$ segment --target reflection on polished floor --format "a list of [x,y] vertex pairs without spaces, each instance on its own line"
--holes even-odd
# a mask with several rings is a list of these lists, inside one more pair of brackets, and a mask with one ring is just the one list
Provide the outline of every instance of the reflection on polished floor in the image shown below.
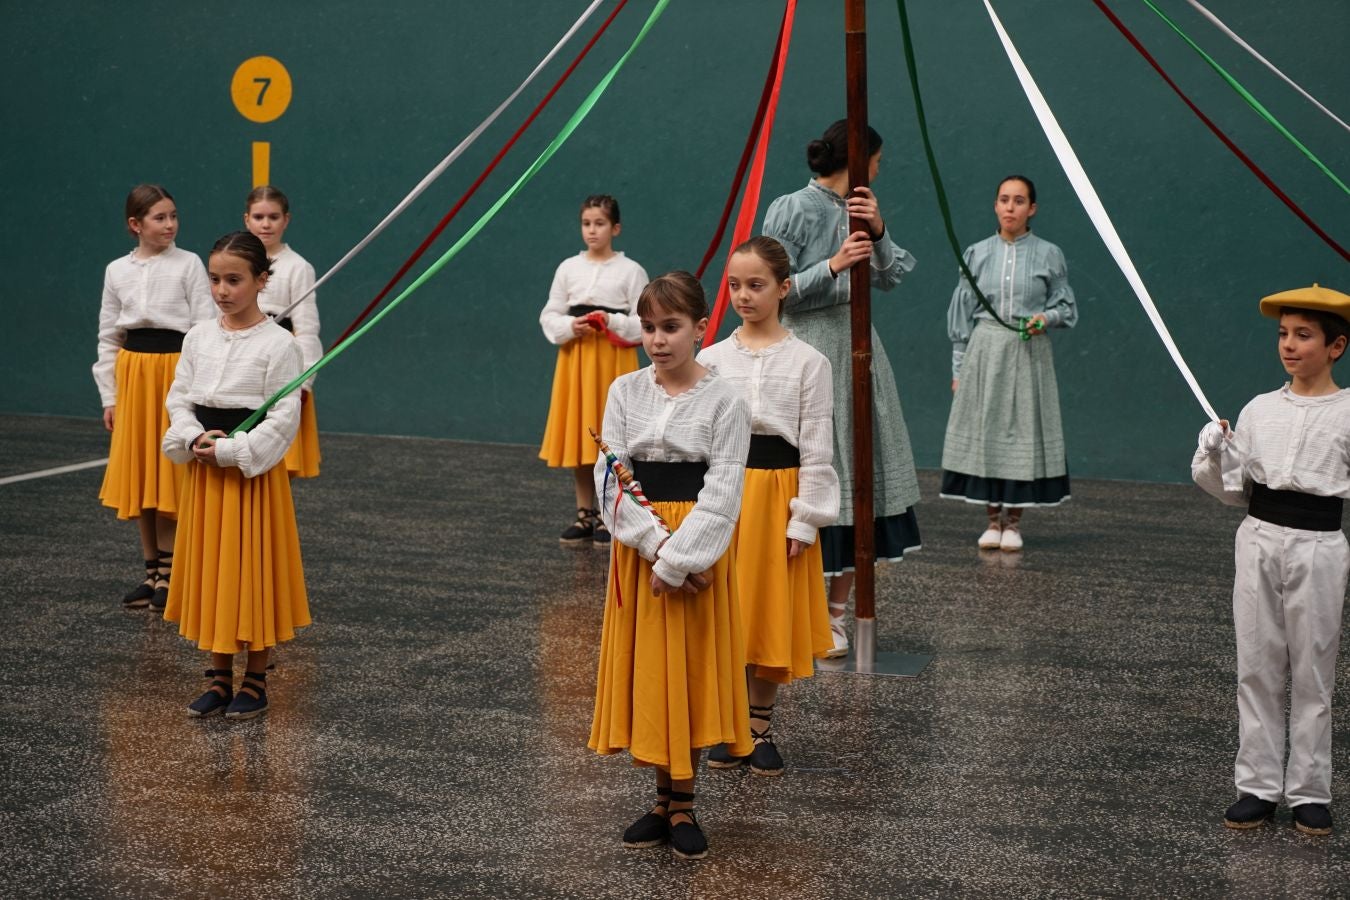
[[[1230,609],[1231,539],[1239,517],[1188,487],[1080,481],[1069,505],[1025,517],[1026,551],[1019,556],[977,552],[981,510],[937,499],[933,472],[924,477],[923,552],[879,575],[878,649],[936,654],[919,680],[823,673],[784,692],[774,724],[789,768],[784,778],[701,772],[698,804],[713,852],[704,863],[679,863],[664,850],[624,851],[618,834],[648,803],[650,776],[620,757],[600,759],[586,750],[606,557],[556,543],[572,504],[569,478],[547,471],[529,448],[326,434],[322,477],[295,486],[314,625],[280,651],[271,712],[255,722],[189,721],[182,707],[201,690],[205,658],[155,617],[118,606],[139,567],[134,529],[97,505],[100,468],[0,486],[0,549],[7,599],[0,607],[1,895],[36,897],[784,897],[1350,895],[1350,807],[1329,839],[1297,835],[1282,808],[1276,826],[1244,834],[1222,828],[1236,737]],[[0,416],[0,478],[100,457],[107,441],[95,421]],[[1333,792],[1350,800],[1350,652],[1341,653]]]

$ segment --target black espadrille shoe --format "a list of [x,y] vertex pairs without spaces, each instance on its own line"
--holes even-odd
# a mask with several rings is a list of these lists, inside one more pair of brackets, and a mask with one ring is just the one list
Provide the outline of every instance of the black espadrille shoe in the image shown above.
[[1278,803],[1263,800],[1253,795],[1243,795],[1226,810],[1224,817],[1224,825],[1230,829],[1245,830],[1262,826],[1272,819]]
[[683,792],[672,792],[670,796],[672,802],[687,803],[692,805],[688,808],[678,810],[670,809],[669,840],[672,852],[676,856],[683,859],[697,860],[705,858],[708,854],[708,845],[704,834],[696,819],[692,806],[695,794]]
[[233,698],[232,680],[233,674],[230,669],[207,669],[204,675],[213,679],[205,692],[188,706],[188,716],[196,718],[212,716],[225,710]]
[[146,559],[145,563],[146,573],[145,580],[122,598],[122,607],[128,609],[142,609],[148,607],[154,594],[154,588],[158,559]]
[[595,531],[595,525],[599,518],[598,510],[583,508],[578,508],[576,521],[561,533],[559,540],[564,544],[577,544],[593,540]]
[[726,742],[711,747],[707,756],[707,765],[713,769],[728,770],[737,768],[745,761],[746,757],[732,755]]
[[658,788],[655,808],[641,817],[626,829],[623,835],[623,844],[625,848],[638,849],[658,846],[667,842],[669,834],[667,812],[671,794],[669,788]]
[[[772,739],[771,722],[774,705],[764,706],[751,705],[749,709],[751,723],[750,730],[754,745],[752,753],[748,759],[751,771],[756,775],[767,776],[780,776],[784,770],[784,762]],[[763,722],[762,728],[756,729],[754,722]]]
[[1320,836],[1329,835],[1333,830],[1333,820],[1327,804],[1306,803],[1292,807],[1293,821],[1296,829],[1305,834]]
[[239,690],[225,712],[225,718],[232,720],[244,720],[258,716],[268,709],[267,693],[265,688],[266,672],[257,673],[246,671],[244,679],[241,683]]

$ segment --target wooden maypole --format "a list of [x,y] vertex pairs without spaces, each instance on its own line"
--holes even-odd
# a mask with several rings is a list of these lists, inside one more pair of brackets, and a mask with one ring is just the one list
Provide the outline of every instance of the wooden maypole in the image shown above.
[[[855,593],[855,656],[860,661],[875,658],[875,568],[873,482],[873,422],[871,368],[872,359],[870,285],[870,265],[863,261],[850,268],[852,403],[854,439],[854,493]],[[845,33],[848,139],[848,168],[850,195],[855,188],[869,186],[869,161],[865,0],[845,0]],[[849,232],[870,231],[870,222],[850,217]]]

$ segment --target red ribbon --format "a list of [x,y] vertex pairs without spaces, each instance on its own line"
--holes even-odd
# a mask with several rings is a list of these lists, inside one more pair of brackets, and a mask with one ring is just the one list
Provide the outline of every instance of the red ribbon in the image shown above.
[[621,349],[629,349],[641,346],[641,341],[631,342],[615,334],[609,329],[607,321],[607,314],[596,309],[581,318],[591,324],[594,330],[603,334],[610,344]]
[[742,184],[764,120],[773,89],[782,47],[782,39],[787,22],[785,9],[784,17],[780,24],[780,31],[774,43],[774,50],[759,101],[738,165],[731,188],[720,217],[715,234],[708,246],[696,272],[696,278],[701,280],[714,255],[721,244],[737,198],[740,194]]
[[[748,183],[733,232],[732,247],[736,247],[750,237],[758,207],[768,150],[788,52],[797,0],[787,0],[777,49],[774,57],[772,87],[757,139],[757,145]],[[715,339],[729,301],[725,267],[719,284],[717,297],[708,325],[709,344]]]
[[1323,230],[1287,195],[1222,131],[1185,95],[1142,44],[1101,0],[1092,0],[1129,42],[1149,63],[1172,89],[1214,134],[1292,211],[1322,239],[1345,259],[1350,261],[1350,253]]
[[385,286],[329,348],[333,349],[355,331],[383,299],[430,247],[482,184],[520,137],[559,90],[626,4],[628,0],[619,0],[617,5],[553,86],[461,197],[399,269]]

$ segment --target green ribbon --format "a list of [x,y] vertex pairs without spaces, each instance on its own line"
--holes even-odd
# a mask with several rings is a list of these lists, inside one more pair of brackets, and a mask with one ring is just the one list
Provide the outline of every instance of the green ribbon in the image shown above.
[[906,8],[904,0],[897,0],[906,62],[910,80],[920,132],[941,213],[949,241],[961,271],[974,292],[979,303],[993,318],[998,324],[1009,330],[1020,333],[1025,340],[1030,336],[1025,326],[1014,326],[1003,320],[989,301],[980,290],[966,262],[956,235],[948,202],[930,139],[920,91]]
[[360,328],[330,350],[311,366],[271,397],[230,434],[234,436],[255,426],[277,402],[300,387],[311,377],[358,340],[408,297],[433,277],[463,249],[497,214],[551,159],[587,116],[621,69],[637,49],[671,1],[659,0],[629,47],[582,102],[561,130],[533,163],[503,195],[438,259],[381,310]]
[[1176,24],[1150,0],[1144,0],[1145,4],[1169,26],[1194,50],[1263,118],[1296,147],[1346,193],[1350,195],[1350,188],[1338,177],[1310,150],[1300,141],[1241,84],[1210,56]]

